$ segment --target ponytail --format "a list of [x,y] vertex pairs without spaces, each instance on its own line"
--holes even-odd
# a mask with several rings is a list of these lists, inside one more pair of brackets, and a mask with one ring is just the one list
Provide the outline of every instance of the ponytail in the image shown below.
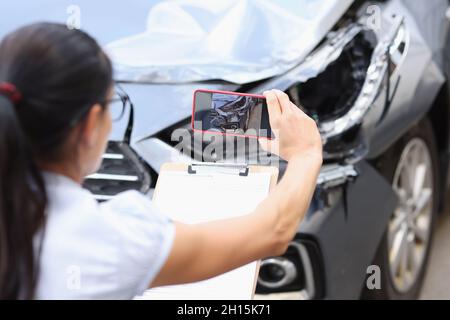
[[35,247],[36,241],[34,237],[39,229],[43,226],[45,218],[46,195],[42,177],[34,162],[24,133],[18,120],[13,102],[10,98],[0,95],[0,299],[32,299],[38,273],[37,268],[38,264],[35,260]]

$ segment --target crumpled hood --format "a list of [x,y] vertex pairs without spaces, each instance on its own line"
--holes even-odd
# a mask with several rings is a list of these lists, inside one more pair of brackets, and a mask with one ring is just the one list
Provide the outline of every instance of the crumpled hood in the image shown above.
[[217,79],[240,84],[252,82],[282,74],[302,61],[322,39],[348,8],[354,0],[219,0],[209,1],[187,0],[174,0],[157,4],[149,12],[146,31],[111,43],[106,48],[115,63],[116,80],[159,83],[181,83]]
[[[146,31],[111,43],[105,47],[114,62],[116,81],[133,82],[122,85],[135,104],[135,117],[132,140],[136,142],[190,116],[192,109],[192,97],[194,90],[199,88],[227,90],[237,90],[240,84],[251,82],[283,74],[297,65],[315,48],[350,6],[353,0],[289,0],[283,1],[261,0],[222,0],[208,1],[186,0],[175,0],[157,4],[149,12]],[[125,126],[124,122],[114,124],[111,140],[121,139]],[[205,80],[224,80],[229,83],[197,83]]]

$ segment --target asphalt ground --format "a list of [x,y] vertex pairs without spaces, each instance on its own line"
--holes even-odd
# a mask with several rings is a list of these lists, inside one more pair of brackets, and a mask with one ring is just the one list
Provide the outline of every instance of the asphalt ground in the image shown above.
[[448,192],[446,198],[446,205],[443,213],[438,216],[436,228],[434,234],[434,238],[428,266],[420,298],[425,300],[434,299],[443,300],[450,299],[450,219],[450,192]]

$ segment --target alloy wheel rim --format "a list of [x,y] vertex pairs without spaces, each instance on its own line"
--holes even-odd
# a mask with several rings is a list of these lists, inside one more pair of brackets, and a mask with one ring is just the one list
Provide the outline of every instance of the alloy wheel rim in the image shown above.
[[433,177],[431,157],[428,147],[422,139],[416,138],[408,143],[402,153],[394,175],[393,187],[397,194],[399,202],[390,220],[388,228],[388,247],[391,278],[394,286],[399,292],[408,292],[416,282],[423,266],[430,236],[433,207]]

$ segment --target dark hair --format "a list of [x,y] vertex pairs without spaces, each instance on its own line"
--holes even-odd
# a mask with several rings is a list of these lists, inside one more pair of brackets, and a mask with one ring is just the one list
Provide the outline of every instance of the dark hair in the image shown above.
[[110,61],[95,40],[80,30],[70,30],[63,24],[39,23],[24,27],[6,36],[0,44],[0,82],[12,85],[20,92],[21,100],[16,102],[4,95],[0,94],[0,299],[33,299],[39,273],[39,246],[34,243],[44,229],[47,198],[43,177],[36,163],[36,159],[54,159],[60,156],[61,150],[74,126],[82,121],[94,104],[104,102],[112,85],[112,69]]

